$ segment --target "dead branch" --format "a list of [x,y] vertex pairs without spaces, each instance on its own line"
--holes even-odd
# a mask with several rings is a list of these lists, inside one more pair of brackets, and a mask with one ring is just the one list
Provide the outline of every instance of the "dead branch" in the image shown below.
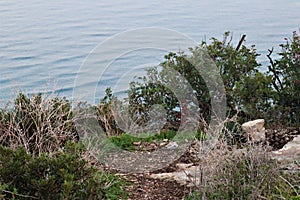
[[240,40],[236,48],[237,52],[238,51],[245,39],[246,35],[244,34]]
[[[274,49],[273,46],[271,50],[269,49],[268,48],[269,54],[267,56],[269,60],[271,65],[268,66],[270,72],[272,72],[274,76],[274,78],[272,82],[273,85],[277,92],[281,92],[279,91],[283,89],[282,83],[280,79],[279,75],[276,70],[275,67],[274,61],[272,60],[271,55],[273,53]],[[277,82],[279,83],[280,89],[276,83]]]

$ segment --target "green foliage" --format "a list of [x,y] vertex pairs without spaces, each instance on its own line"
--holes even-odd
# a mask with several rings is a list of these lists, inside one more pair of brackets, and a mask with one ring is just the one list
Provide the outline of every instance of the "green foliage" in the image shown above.
[[[192,88],[192,93],[196,96],[198,104],[198,108],[194,108],[205,121],[209,122],[211,113],[210,97],[206,83],[203,78],[210,70],[209,65],[201,75],[195,67],[195,61],[202,62],[203,65],[207,65],[205,58],[203,60],[203,52],[207,53],[212,59],[217,67],[222,78],[226,90],[227,106],[227,115],[231,117],[237,114],[239,123],[258,118],[263,118],[270,123],[276,123],[280,122],[284,125],[299,125],[300,107],[300,66],[300,38],[295,31],[293,35],[292,39],[287,40],[286,44],[281,44],[282,50],[279,54],[280,57],[273,61],[270,56],[272,52],[268,55],[270,62],[269,70],[264,73],[261,72],[261,65],[257,61],[258,54],[254,45],[247,47],[242,42],[240,47],[236,48],[232,44],[229,32],[225,32],[223,42],[213,37],[210,44],[203,42],[197,47],[190,49],[191,56],[182,52],[176,53],[172,52],[165,56],[165,60],[158,67],[154,67],[147,70],[147,75],[143,77],[138,77],[135,81],[131,83],[128,93],[128,101],[131,106],[132,118],[137,116],[141,119],[141,124],[148,122],[150,109],[152,105],[159,104],[167,111],[168,121],[168,125],[164,128],[173,127],[170,124],[176,125],[174,127],[179,127],[183,111],[177,109],[182,107],[182,103],[178,98],[179,95],[174,93],[174,88],[178,91],[187,91],[187,82]],[[191,102],[186,102],[187,107],[195,104]],[[183,76],[186,82],[181,81],[180,76]],[[170,87],[170,82],[174,83],[174,87]],[[177,74],[172,72],[170,77],[171,70],[178,72]]]
[[85,199],[116,199],[125,198],[126,194],[122,192],[121,187],[125,182],[116,176],[103,172],[99,172],[96,168],[89,165],[86,160],[83,159],[84,150],[83,145],[74,143],[67,143],[64,150],[51,155],[47,154],[42,154],[38,157],[34,157],[26,152],[24,148],[21,147],[16,150],[0,146],[0,181],[1,185],[0,190],[0,194],[6,198],[13,199]]
[[152,135],[148,137],[136,137],[132,135],[124,133],[122,135],[118,136],[113,136],[109,138],[110,141],[120,148],[125,150],[132,151],[136,150],[136,146],[132,143],[139,142],[146,142],[150,143],[154,141],[160,141],[164,139],[172,140],[175,137],[176,133],[175,131],[167,131],[165,132],[160,132],[162,133]]
[[268,50],[271,52],[268,56],[270,60],[269,71],[268,73],[273,77],[272,81],[273,87],[276,92],[276,96],[274,97],[275,107],[277,111],[276,115],[278,116],[277,120],[280,120],[283,124],[294,125],[300,125],[300,61],[300,38],[295,31],[291,39],[286,39],[286,43],[280,45],[282,50],[279,54],[280,57],[273,61],[271,57],[273,50]]
[[[208,76],[212,69],[208,61],[203,56],[206,52],[212,59],[218,68],[224,83],[227,97],[228,113],[231,116],[237,113],[241,116],[242,121],[263,116],[259,113],[270,107],[271,79],[258,71],[260,64],[256,62],[257,55],[254,45],[249,48],[243,45],[237,50],[232,44],[230,39],[228,42],[229,32],[224,34],[224,40],[220,41],[213,37],[211,45],[203,42],[197,47],[190,49],[191,57],[182,52],[176,53],[169,53],[159,67],[149,69],[146,77],[138,77],[137,81],[131,83],[131,87],[129,91],[129,101],[130,105],[134,105],[134,112],[138,111],[140,116],[145,116],[146,122],[150,105],[158,104],[162,105],[167,111],[169,117],[169,121],[176,123],[180,122],[180,116],[174,110],[180,107],[180,103],[173,91],[166,87],[170,82],[175,83],[179,82],[180,84],[176,85],[176,91],[186,91],[185,85],[189,84],[192,88],[191,92],[195,94],[198,104],[198,108],[195,108],[201,117],[209,121],[211,112],[210,95],[205,81],[202,76]],[[196,63],[207,66],[202,69],[201,75],[195,66]],[[167,75],[170,69],[176,70],[178,74],[173,73],[175,78]],[[179,76],[183,76],[187,82],[180,82]],[[187,106],[195,105],[192,102],[187,102]]]
[[200,140],[198,141],[203,141],[207,139],[207,134],[205,134],[202,130],[198,129],[195,135],[195,139]]
[[220,137],[224,137],[227,143],[227,144],[232,145],[237,145],[239,146],[243,144],[247,141],[247,139],[244,132],[243,131],[240,124],[238,122],[232,121],[230,122],[225,123],[222,133]]
[[233,91],[233,95],[240,111],[246,115],[240,117],[243,117],[242,122],[251,119],[256,119],[260,118],[269,119],[273,116],[270,116],[270,112],[273,108],[273,97],[275,94],[271,88],[271,84],[272,80],[271,76],[267,76],[260,72],[256,72],[255,75],[244,76],[240,81],[236,83],[236,87]]
[[223,41],[220,41],[215,38],[212,38],[212,43],[208,45],[206,42],[202,43],[202,46],[212,58],[220,71],[226,91],[227,103],[229,114],[231,116],[237,113],[240,117],[241,122],[243,122],[252,119],[264,117],[265,110],[270,108],[270,101],[272,92],[271,87],[271,79],[258,71],[261,65],[257,62],[258,53],[257,53],[254,44],[249,48],[242,44],[239,49],[235,48],[231,42],[231,38],[228,42],[229,32],[225,32]]
[[[149,121],[150,117],[150,110],[153,105],[161,105],[165,109],[167,118],[167,125],[166,129],[177,129],[179,125],[180,117],[175,109],[176,108],[180,107],[180,103],[173,92],[172,89],[167,87],[167,86],[171,80],[166,72],[167,68],[154,67],[147,70],[147,76],[141,77],[137,77],[136,81],[130,83],[130,88],[128,92],[128,102],[130,106],[129,111],[132,118],[135,122],[141,126],[145,125]],[[177,79],[174,76],[173,79]],[[175,83],[179,81],[173,81]]]

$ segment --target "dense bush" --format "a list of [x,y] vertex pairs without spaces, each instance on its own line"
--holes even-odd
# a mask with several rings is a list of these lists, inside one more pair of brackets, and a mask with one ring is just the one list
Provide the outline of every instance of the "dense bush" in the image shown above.
[[126,194],[121,190],[121,186],[126,183],[119,178],[106,172],[101,172],[96,168],[89,165],[83,158],[85,151],[83,147],[80,143],[73,143],[69,141],[75,142],[79,139],[74,125],[75,114],[71,107],[70,102],[64,98],[45,98],[40,94],[29,97],[20,93],[15,100],[13,105],[9,107],[1,109],[0,118],[0,196],[6,199],[116,199],[125,198]]
[[282,49],[280,53],[279,52],[279,57],[274,60],[270,57],[273,52],[273,49],[268,51],[270,52],[268,56],[270,62],[268,74],[272,75],[272,84],[274,89],[276,93],[273,99],[274,103],[274,108],[276,109],[275,116],[277,116],[274,120],[280,121],[284,125],[300,125],[300,38],[295,31],[291,39],[286,38],[286,43],[280,45]]
[[51,154],[42,154],[36,157],[34,157],[26,152],[26,150],[22,147],[15,150],[6,147],[0,146],[0,195],[6,199],[81,199],[116,199],[125,198],[126,194],[121,190],[121,186],[125,183],[118,177],[105,172],[101,172],[96,168],[89,165],[86,160],[83,159],[84,148],[81,144],[71,143],[67,143],[64,150]]
[[213,59],[219,69],[226,89],[227,105],[229,109],[229,115],[232,115],[238,112],[241,121],[257,118],[264,117],[265,112],[270,108],[270,99],[272,98],[271,81],[270,77],[265,75],[259,71],[261,64],[257,63],[257,58],[259,55],[256,51],[254,44],[249,48],[242,44],[239,48],[235,48],[230,39],[228,42],[229,32],[225,33],[223,41],[220,41],[213,37],[211,44],[203,43],[203,47]]
[[[230,33],[225,33],[224,40],[220,41],[212,37],[212,43],[208,45],[205,41],[197,47],[190,50],[192,55],[188,56],[182,52],[178,53],[171,53],[165,56],[165,61],[158,67],[152,68],[148,70],[147,76],[138,78],[137,81],[132,82],[129,92],[129,104],[133,105],[134,111],[138,110],[139,114],[143,116],[147,116],[150,106],[156,104],[161,104],[168,111],[169,121],[179,121],[175,116],[171,117],[175,109],[180,107],[180,103],[174,94],[169,89],[165,87],[170,79],[166,73],[170,68],[176,70],[180,75],[184,76],[187,81],[191,86],[198,102],[199,108],[197,108],[199,115],[207,121],[210,117],[211,108],[210,107],[210,97],[208,89],[203,78],[196,69],[191,61],[196,60],[204,49],[212,59],[218,68],[224,83],[227,97],[228,115],[232,116],[237,113],[241,116],[242,121],[259,117],[264,117],[264,111],[270,107],[271,89],[271,82],[270,77],[266,76],[259,71],[260,64],[256,60],[258,55],[253,45],[249,49],[244,45],[237,49],[232,44],[228,38]],[[178,87],[182,90],[185,90],[182,82]],[[194,105],[192,102],[187,102],[188,106]],[[171,80],[175,82],[176,78]]]
[[[210,96],[205,82],[196,69],[190,61],[197,59],[203,50],[210,56],[215,63],[222,77],[226,91],[228,116],[238,115],[238,122],[244,122],[252,119],[261,118],[265,118],[267,122],[274,123],[280,122],[284,125],[295,125],[299,124],[300,109],[300,70],[300,40],[298,35],[294,33],[292,39],[287,39],[286,44],[281,44],[282,50],[279,54],[280,57],[273,61],[271,56],[272,50],[268,56],[270,60],[270,66],[265,66],[268,70],[263,74],[261,66],[257,61],[258,54],[253,44],[250,48],[244,45],[242,40],[240,46],[234,48],[229,32],[224,35],[223,41],[213,38],[210,44],[203,42],[197,47],[190,49],[191,56],[182,52],[176,53],[170,53],[165,56],[165,60],[157,67],[149,68],[145,77],[139,77],[131,83],[128,98],[129,104],[132,105],[132,113],[138,113],[146,123],[148,121],[149,111],[152,105],[159,104],[163,106],[167,111],[168,115],[168,121],[174,124],[180,122],[180,114],[177,113],[180,103],[171,89],[166,86],[170,81],[181,83],[175,86],[181,90],[185,90],[185,83],[178,81],[178,77],[169,77],[167,71],[174,69],[182,75],[191,86],[198,102],[199,108],[197,108],[199,115],[208,122],[211,110],[210,105]],[[187,107],[194,104],[190,102],[187,102]]]
[[[232,120],[225,123],[223,134],[228,144],[234,144],[244,142],[243,133],[239,123],[252,119],[259,118],[267,119],[268,124],[273,123],[288,126],[300,126],[300,38],[295,31],[291,39],[286,39],[286,43],[281,45],[282,50],[274,60],[271,56],[274,50],[269,50],[268,56],[270,63],[265,73],[260,72],[261,66],[257,61],[258,55],[254,46],[246,47],[241,40],[239,47],[234,47],[229,33],[225,33],[223,42],[213,37],[210,44],[203,42],[198,46],[190,49],[190,52],[169,53],[160,65],[147,70],[147,76],[139,77],[130,84],[127,102],[123,103],[114,96],[111,90],[107,89],[106,94],[98,106],[91,107],[97,114],[99,124],[109,137],[111,142],[126,150],[137,150],[133,144],[135,142],[146,142],[150,143],[155,140],[172,139],[175,135],[181,123],[188,116],[185,112],[187,108],[198,113],[195,120],[201,122],[196,137],[202,140],[206,138],[205,128],[210,120],[211,110],[211,95],[203,78],[194,65],[204,50],[214,62],[223,80],[226,92],[227,102],[227,116]],[[118,177],[102,172],[91,166],[83,158],[84,149],[80,144],[67,142],[79,140],[75,127],[74,122],[76,116],[68,100],[61,98],[46,99],[41,95],[34,95],[30,97],[20,93],[11,108],[4,108],[0,110],[0,198],[19,199],[118,199],[127,197],[121,190],[124,183]],[[241,154],[237,151],[231,151],[223,158],[224,162],[216,168],[217,172],[210,180],[211,181],[190,198],[227,199],[300,199],[300,186],[299,182],[300,174],[282,174],[275,162],[265,155],[265,150],[264,152],[250,150]],[[143,129],[156,114],[152,108],[158,104],[166,111],[166,124],[154,134],[154,129]],[[178,99],[178,95],[184,96],[190,84],[196,99],[190,98],[186,101]],[[153,134],[143,138],[130,135],[134,132],[149,133]],[[173,91],[176,87],[177,94]]]
[[0,115],[0,144],[14,148],[22,146],[29,152],[32,154],[39,154],[45,152],[51,152],[59,149],[69,140],[74,140],[78,139],[73,121],[74,115],[69,101],[64,98],[60,98],[56,97],[51,99],[43,98],[41,94],[36,95],[29,97],[21,93],[20,93],[14,102],[12,108],[6,108],[1,110]]
[[[150,118],[150,113],[152,106],[157,105],[161,105],[166,112],[166,116],[168,124],[165,128],[172,129],[177,129],[181,118],[179,114],[180,114],[176,108],[180,107],[180,103],[171,89],[166,86],[170,80],[175,83],[180,81],[174,81],[175,77],[174,76],[172,80],[166,73],[167,69],[165,68],[159,69],[158,67],[154,67],[147,70],[147,76],[141,77],[137,77],[137,81],[131,82],[130,85],[130,89],[128,92],[128,102],[130,106],[129,112],[132,118],[141,126],[149,122]],[[176,55],[171,53],[165,57],[171,59],[171,57]],[[178,90],[183,90],[180,85],[177,85]],[[182,62],[189,63],[183,59],[182,58]],[[172,60],[176,63],[177,61]]]

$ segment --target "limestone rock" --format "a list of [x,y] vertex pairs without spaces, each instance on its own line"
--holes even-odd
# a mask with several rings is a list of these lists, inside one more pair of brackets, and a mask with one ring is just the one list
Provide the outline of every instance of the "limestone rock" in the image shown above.
[[190,187],[201,184],[200,183],[200,179],[201,175],[200,173],[199,166],[191,166],[179,171],[169,173],[151,174],[150,177],[154,179],[169,180],[174,180],[180,184],[183,185]]
[[194,165],[192,164],[194,163],[185,164],[187,163],[177,163],[176,166],[178,169],[183,170],[184,170]]
[[288,161],[292,161],[298,159],[300,159],[300,135],[296,137],[292,140],[293,141],[288,142],[282,149],[275,151],[272,152],[272,157],[280,161],[284,161],[282,160]]
[[246,134],[248,139],[253,142],[262,142],[266,140],[265,131],[264,125],[265,121],[264,119],[258,119],[256,120],[247,122],[243,124],[242,125],[242,129]]
[[170,142],[167,146],[166,144],[166,148],[169,149],[177,149],[179,145],[175,142]]

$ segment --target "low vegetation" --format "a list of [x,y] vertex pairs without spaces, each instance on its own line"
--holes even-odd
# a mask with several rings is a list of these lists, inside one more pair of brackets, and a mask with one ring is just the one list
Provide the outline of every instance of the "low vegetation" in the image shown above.
[[[205,158],[206,162],[210,162],[211,164],[202,169],[203,178],[201,183],[195,184],[195,188],[192,194],[185,198],[186,200],[197,199],[241,199],[245,200],[260,199],[279,199],[300,199],[300,172],[284,170],[280,166],[278,162],[273,159],[267,154],[268,150],[264,147],[260,146],[248,146],[247,148],[239,149],[228,149],[225,144],[222,149],[213,151],[209,155],[210,158]],[[295,161],[293,164],[300,167],[299,161]]]
[[20,93],[11,107],[1,110],[0,119],[0,197],[4,199],[117,199],[126,198],[126,194],[121,187],[127,184],[119,177],[89,164],[90,160],[84,146],[80,143],[74,124],[75,116],[71,108],[70,102],[63,98],[44,98],[41,94],[30,97]]
[[25,147],[20,147],[15,150],[5,147],[0,147],[0,164],[1,168],[0,173],[0,194],[2,198],[9,199],[118,199],[126,197],[126,193],[122,191],[121,187],[125,182],[118,177],[109,173],[99,171],[96,167],[90,166],[84,158],[84,148],[82,144],[79,144],[68,142],[65,146],[63,150],[50,154],[41,154],[35,157],[27,153]]
[[[267,57],[270,61],[268,66],[262,66],[257,61],[258,54],[254,46],[248,47],[242,44],[235,48],[231,41],[231,34],[226,32],[222,41],[212,37],[211,43],[203,42],[197,47],[190,49],[191,56],[183,52],[176,53],[172,52],[165,56],[165,61],[158,66],[148,69],[146,77],[139,77],[131,83],[126,102],[122,103],[108,88],[100,104],[93,108],[96,112],[99,124],[113,144],[125,150],[132,151],[138,151],[135,144],[171,141],[180,127],[182,121],[186,120],[184,114],[185,108],[189,107],[197,113],[196,121],[200,125],[195,133],[195,140],[206,140],[207,125],[211,119],[212,110],[210,94],[204,80],[190,61],[196,59],[203,50],[211,57],[220,73],[226,90],[227,118],[232,119],[225,123],[221,136],[227,147],[222,149],[223,153],[211,155],[210,159],[216,159],[215,168],[207,174],[203,173],[206,180],[196,186],[188,199],[300,199],[300,172],[287,173],[279,167],[278,163],[267,156],[265,147],[247,146],[240,127],[241,123],[252,119],[261,118],[265,119],[269,127],[299,127],[300,121],[300,38],[296,32],[281,45],[282,51],[273,59],[273,49],[269,50]],[[121,178],[93,164],[91,157],[87,156],[88,152],[80,142],[80,135],[76,132],[75,121],[77,116],[70,103],[67,99],[58,97],[47,98],[40,94],[29,96],[20,93],[12,104],[0,110],[0,198],[7,199],[127,199],[127,194],[124,189],[128,183]],[[191,87],[196,99],[184,103],[177,98],[175,93],[168,87],[169,79],[168,69],[172,69],[178,72],[172,80],[180,84],[180,77],[184,77]],[[147,129],[148,122],[152,120],[153,114],[151,108],[156,105],[160,105],[166,111],[166,121],[160,129]],[[145,137],[138,135],[132,136],[137,126],[143,128]],[[178,90],[187,90],[183,84],[176,85]],[[124,123],[120,127],[120,116]],[[295,165],[300,165],[295,161]]]

